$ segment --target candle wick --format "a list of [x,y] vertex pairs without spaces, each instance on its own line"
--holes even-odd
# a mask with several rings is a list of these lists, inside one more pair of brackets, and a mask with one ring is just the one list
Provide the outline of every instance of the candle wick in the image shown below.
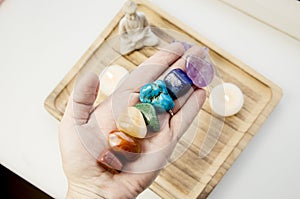
[[226,95],[224,97],[225,101],[227,101],[228,102],[230,98],[228,97],[230,96]]
[[113,78],[113,74],[112,73],[108,71],[107,74],[108,77],[112,79]]

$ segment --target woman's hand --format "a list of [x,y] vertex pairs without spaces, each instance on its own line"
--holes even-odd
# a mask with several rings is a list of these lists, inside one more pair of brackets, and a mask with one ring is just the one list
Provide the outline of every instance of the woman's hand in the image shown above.
[[[68,189],[67,198],[134,198],[149,186],[157,176],[160,170],[167,162],[174,149],[177,142],[190,125],[200,110],[206,98],[205,91],[201,89],[190,89],[190,91],[175,101],[175,106],[172,110],[175,116],[171,117],[169,113],[164,113],[159,116],[161,121],[161,130],[152,137],[146,138],[141,141],[142,153],[141,157],[134,161],[124,165],[124,170],[119,174],[111,174],[104,169],[97,163],[96,158],[86,149],[91,147],[91,150],[98,153],[104,150],[107,146],[107,134],[111,131],[116,129],[115,119],[118,115],[125,107],[134,105],[139,102],[139,89],[145,84],[150,83],[163,76],[168,71],[174,68],[178,68],[185,69],[185,56],[190,55],[203,56],[203,49],[199,47],[195,46],[185,52],[183,46],[179,43],[173,43],[166,48],[158,52],[142,64],[136,69],[123,81],[121,86],[107,99],[94,109],[93,105],[97,95],[99,87],[99,81],[98,76],[91,74],[82,77],[76,86],[69,100],[65,113],[61,122],[59,137],[64,171],[68,180]],[[82,137],[99,133],[100,131],[104,135],[97,140],[102,144],[92,145],[93,140],[90,139],[91,146],[84,146],[82,142]]]

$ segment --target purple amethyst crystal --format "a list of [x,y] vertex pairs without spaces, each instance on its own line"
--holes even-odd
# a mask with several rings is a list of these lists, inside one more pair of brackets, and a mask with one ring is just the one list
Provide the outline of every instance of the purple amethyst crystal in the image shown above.
[[204,59],[200,57],[194,56],[189,56],[187,57],[186,66],[186,72],[188,76],[193,82],[194,85],[200,88],[208,86],[210,84],[214,77],[215,73],[213,65]]

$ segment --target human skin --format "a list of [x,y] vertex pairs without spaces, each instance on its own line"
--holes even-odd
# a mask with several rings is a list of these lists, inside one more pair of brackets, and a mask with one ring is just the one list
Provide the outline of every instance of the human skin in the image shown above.
[[[203,52],[202,48],[195,46],[185,52],[181,43],[172,43],[164,49],[152,56],[131,73],[113,95],[109,97],[97,107],[93,107],[99,87],[99,80],[97,75],[89,73],[80,79],[71,95],[68,102],[65,113],[60,124],[59,137],[63,168],[68,181],[68,190],[66,198],[120,198],[124,199],[129,198],[135,198],[151,184],[157,176],[171,154],[175,147],[177,142],[190,125],[200,110],[205,100],[206,96],[204,89],[190,89],[190,91],[175,101],[175,106],[173,109],[174,116],[172,118],[169,113],[163,113],[163,120],[167,121],[162,127],[160,131],[154,136],[141,140],[142,152],[146,154],[155,152],[159,152],[157,158],[151,158],[150,167],[148,167],[147,156],[139,158],[135,161],[125,165],[126,170],[118,174],[112,174],[101,167],[96,160],[86,149],[80,140],[76,127],[88,127],[92,125],[91,118],[96,118],[99,129],[106,134],[116,129],[115,117],[124,107],[133,105],[138,103],[139,90],[141,86],[154,81],[165,74],[173,68],[180,68],[184,70],[186,56],[191,55],[202,56]],[[137,169],[141,169],[147,163],[144,172],[133,172]],[[106,146],[99,146],[101,150]],[[119,100],[117,103],[113,100]]]

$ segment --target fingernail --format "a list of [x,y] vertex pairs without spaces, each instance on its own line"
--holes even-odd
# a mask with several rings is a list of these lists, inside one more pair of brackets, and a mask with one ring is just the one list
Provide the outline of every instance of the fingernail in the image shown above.
[[177,40],[173,40],[172,44],[173,43],[178,42],[182,44],[184,48],[185,52],[186,51],[189,49],[194,46],[194,45],[187,42],[185,42]]

